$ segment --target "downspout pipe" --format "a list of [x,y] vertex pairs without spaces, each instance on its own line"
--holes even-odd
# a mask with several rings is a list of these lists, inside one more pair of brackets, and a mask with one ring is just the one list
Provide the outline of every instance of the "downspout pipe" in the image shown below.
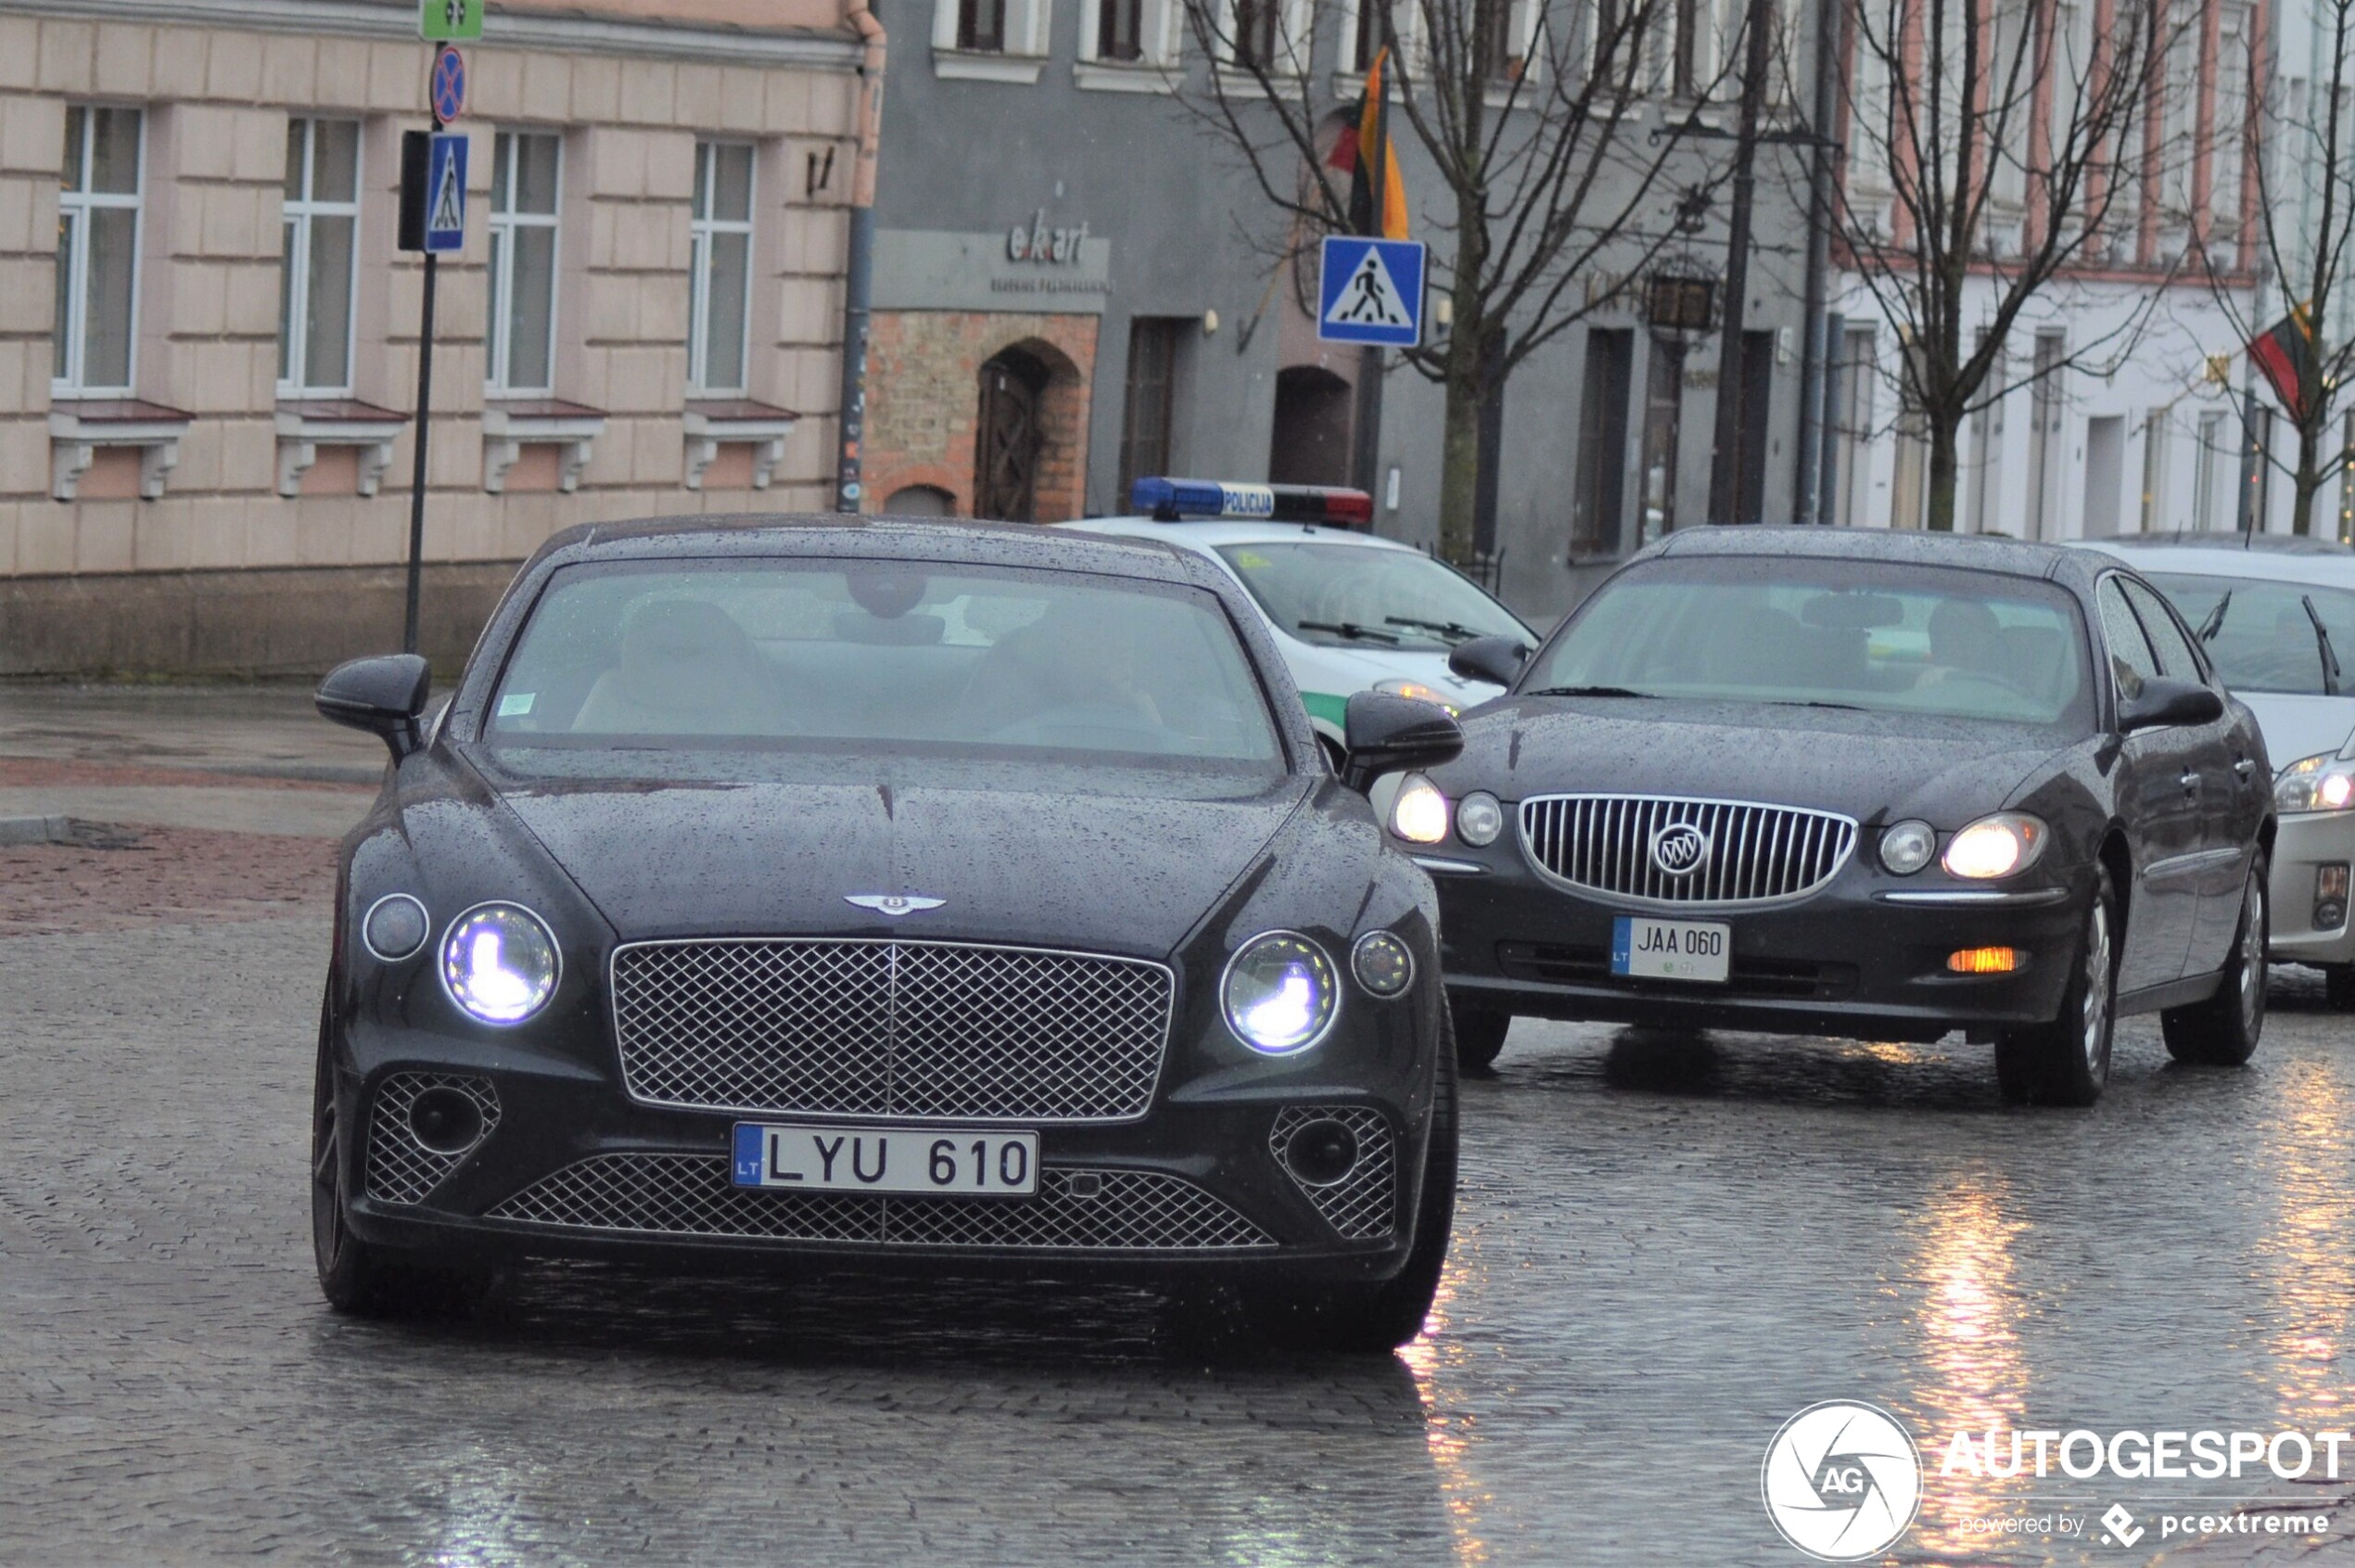
[[1807,250],[1804,288],[1800,438],[1797,452],[1793,516],[1797,524],[1813,525],[1827,521],[1827,498],[1823,494],[1821,453],[1827,438],[1829,366],[1834,348],[1828,331],[1829,245],[1834,195],[1834,151],[1829,134],[1836,115],[1835,81],[1841,54],[1839,35],[1845,0],[1819,0],[1813,77]]
[[856,514],[863,508],[862,454],[866,373],[870,331],[874,223],[873,210],[887,50],[886,32],[865,0],[845,0],[844,21],[863,42],[857,121],[857,147],[853,169],[845,288],[845,311],[839,403],[837,483],[834,510]]

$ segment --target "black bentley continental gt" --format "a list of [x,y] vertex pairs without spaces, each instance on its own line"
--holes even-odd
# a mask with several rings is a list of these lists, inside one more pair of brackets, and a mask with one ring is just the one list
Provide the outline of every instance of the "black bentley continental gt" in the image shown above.
[[2108,555],[1975,537],[1753,528],[1683,531],[1632,558],[1525,660],[1502,639],[1465,643],[1453,656],[1467,673],[1509,682],[1509,692],[1467,715],[1460,759],[1404,781],[1386,808],[1391,827],[1439,881],[1445,971],[1462,1062],[1485,1067],[1515,1014],[1929,1041],[1956,1030],[1992,1047],[2000,1089],[2011,1100],[2087,1105],[2106,1086],[2116,1016],[2158,1010],[2170,1052],[2184,1061],[2240,1064],[2256,1049],[2263,1022],[2272,771],[2252,715],[2221,687],[2196,638],[2137,573]]
[[344,665],[319,690],[325,714],[384,735],[394,756],[380,798],[345,844],[317,1063],[312,1203],[318,1272],[329,1303],[350,1312],[465,1301],[499,1266],[528,1255],[651,1259],[681,1269],[894,1268],[1140,1273],[1210,1293],[1269,1337],[1328,1348],[1389,1349],[1419,1332],[1449,1237],[1457,1154],[1454,1054],[1438,976],[1432,884],[1382,833],[1362,793],[1376,774],[1445,763],[1462,744],[1454,721],[1425,703],[1372,695],[1352,700],[1347,768],[1330,771],[1280,657],[1229,578],[1169,547],[964,523],[750,518],[581,528],[555,536],[518,573],[445,708],[427,722],[426,664],[402,655]]

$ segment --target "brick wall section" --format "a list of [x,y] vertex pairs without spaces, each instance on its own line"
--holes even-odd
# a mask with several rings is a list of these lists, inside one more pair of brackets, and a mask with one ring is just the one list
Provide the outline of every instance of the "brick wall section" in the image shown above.
[[[416,44],[0,14],[0,577],[393,564],[405,554],[410,440],[404,436],[376,499],[314,482],[297,499],[278,497],[275,411],[281,200],[287,117],[307,112],[363,120],[363,186],[353,396],[397,410],[414,405],[421,264],[393,251],[400,131],[423,121],[426,52]],[[486,46],[471,50],[472,199],[467,249],[441,264],[427,558],[437,562],[512,561],[568,523],[656,513],[823,508],[830,496],[854,78],[845,70],[720,66]],[[57,183],[66,105],[86,97],[147,108],[137,394],[196,414],[163,499],[51,501],[50,392]],[[486,494],[481,438],[491,135],[501,125],[559,129],[566,138],[556,396],[611,411],[579,494]],[[749,140],[761,148],[751,396],[804,414],[770,492],[682,488],[690,190],[697,135]],[[811,193],[799,176],[809,152],[835,151],[832,187]],[[17,665],[0,626],[0,669]]]
[[894,492],[910,485],[926,485],[949,492],[956,514],[970,515],[974,501],[980,366],[1007,347],[1020,347],[1049,365],[1051,379],[1041,401],[1042,450],[1037,484],[1037,521],[1075,519],[1084,513],[1087,440],[1099,320],[1092,315],[929,312],[878,312],[872,321],[870,354],[870,414],[864,458],[866,491],[873,510]]

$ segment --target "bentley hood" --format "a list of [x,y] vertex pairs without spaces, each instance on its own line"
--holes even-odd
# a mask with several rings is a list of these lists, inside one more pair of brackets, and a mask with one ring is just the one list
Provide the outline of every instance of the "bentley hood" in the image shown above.
[[1483,787],[1510,801],[1557,792],[1699,797],[1830,809],[1867,822],[1921,816],[1946,829],[2003,807],[2067,745],[2049,732],[2027,727],[1827,708],[1612,699],[1527,697],[1504,700],[1466,719],[1466,752],[1433,778],[1449,797]]
[[[626,940],[699,935],[896,935],[1025,943],[1159,957],[1169,953],[1249,869],[1302,804],[1306,784],[1289,779],[1257,784],[1124,775],[1126,783],[1079,790],[1044,779],[911,777],[867,767],[868,779],[813,782],[500,781],[504,804]],[[896,895],[918,901],[905,910],[883,901]]]

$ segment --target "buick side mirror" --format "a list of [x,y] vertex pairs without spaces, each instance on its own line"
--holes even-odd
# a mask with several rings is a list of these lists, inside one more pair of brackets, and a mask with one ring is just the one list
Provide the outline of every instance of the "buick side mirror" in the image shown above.
[[2123,733],[2152,727],[2194,726],[2213,722],[2224,714],[2223,701],[2211,688],[2197,682],[2160,678],[2146,679],[2135,695],[2120,698],[2119,705],[2119,730]]
[[1517,680],[1530,651],[1525,644],[1507,636],[1483,636],[1465,641],[1452,648],[1447,658],[1451,671],[1463,678],[1486,682],[1508,687]]
[[1347,755],[1340,776],[1344,786],[1364,796],[1379,777],[1391,772],[1433,768],[1454,759],[1463,749],[1464,736],[1455,719],[1435,704],[1419,699],[1363,691],[1347,699],[1344,723]]
[[354,659],[337,667],[324,679],[315,695],[314,703],[322,715],[332,721],[376,733],[386,742],[396,763],[422,746],[420,720],[430,687],[430,668],[426,658],[411,653]]

